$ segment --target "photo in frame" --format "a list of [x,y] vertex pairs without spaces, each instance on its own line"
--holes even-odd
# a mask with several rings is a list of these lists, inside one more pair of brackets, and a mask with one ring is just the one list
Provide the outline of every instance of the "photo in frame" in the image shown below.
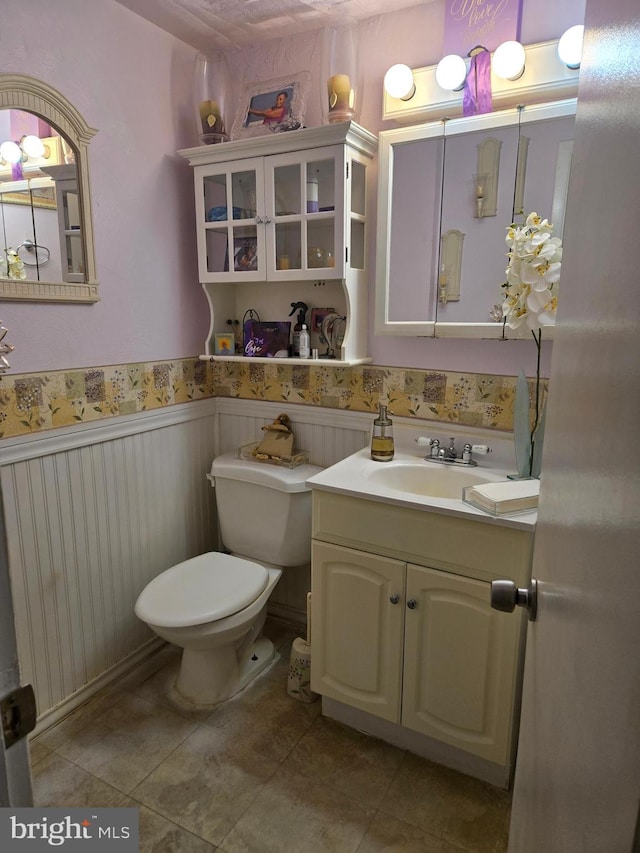
[[235,339],[233,333],[215,333],[215,344],[214,355],[235,355]]
[[302,71],[285,77],[259,82],[251,83],[245,86],[240,98],[232,130],[232,140],[263,135],[271,133],[295,130],[303,126],[306,101],[310,80],[310,72]]
[[244,237],[242,238],[234,238],[234,271],[256,271],[258,258],[257,253],[257,237]]

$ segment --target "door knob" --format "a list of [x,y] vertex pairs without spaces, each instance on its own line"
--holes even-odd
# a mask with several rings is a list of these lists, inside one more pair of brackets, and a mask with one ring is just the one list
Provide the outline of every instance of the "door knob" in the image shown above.
[[529,621],[535,621],[537,612],[537,580],[532,578],[527,589],[518,588],[513,581],[502,579],[491,581],[491,607],[497,610],[505,612],[513,612],[516,606],[527,608]]

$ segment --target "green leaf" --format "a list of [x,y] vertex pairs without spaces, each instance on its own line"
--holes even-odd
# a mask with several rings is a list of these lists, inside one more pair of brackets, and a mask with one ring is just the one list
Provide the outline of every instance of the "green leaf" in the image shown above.
[[529,389],[525,374],[521,371],[517,380],[514,411],[514,437],[517,474],[522,478],[531,476],[531,466],[530,462],[531,442],[529,415]]

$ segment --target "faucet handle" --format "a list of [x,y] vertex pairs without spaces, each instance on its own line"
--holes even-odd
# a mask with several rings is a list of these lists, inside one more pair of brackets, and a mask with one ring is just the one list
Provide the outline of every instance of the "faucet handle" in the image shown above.
[[[440,454],[440,442],[438,438],[433,439],[422,436],[415,439],[416,443],[420,446],[427,446],[431,448],[430,453],[430,458],[437,458]],[[442,454],[444,454],[444,450],[442,450]],[[426,460],[429,457],[425,457]]]

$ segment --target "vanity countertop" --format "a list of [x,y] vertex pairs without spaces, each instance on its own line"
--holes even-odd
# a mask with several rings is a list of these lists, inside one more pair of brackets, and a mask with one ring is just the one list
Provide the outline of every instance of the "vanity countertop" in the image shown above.
[[[462,501],[462,482],[458,490],[458,482],[468,474],[470,485],[481,476],[485,482],[501,481],[507,479],[509,471],[481,463],[465,472],[462,465],[446,465],[425,460],[423,454],[397,449],[391,462],[378,462],[371,460],[369,448],[364,448],[318,473],[306,482],[311,488],[393,505],[464,518],[489,524],[533,531],[537,520],[537,511],[522,512],[517,514],[495,517]],[[381,474],[381,469],[391,470],[394,465],[397,470],[402,469],[410,474],[413,484],[421,476],[420,466],[424,466],[425,492],[429,490],[429,476],[433,480],[445,478],[450,469],[455,478],[455,493],[459,493],[460,497],[443,497],[390,486],[386,476]]]

